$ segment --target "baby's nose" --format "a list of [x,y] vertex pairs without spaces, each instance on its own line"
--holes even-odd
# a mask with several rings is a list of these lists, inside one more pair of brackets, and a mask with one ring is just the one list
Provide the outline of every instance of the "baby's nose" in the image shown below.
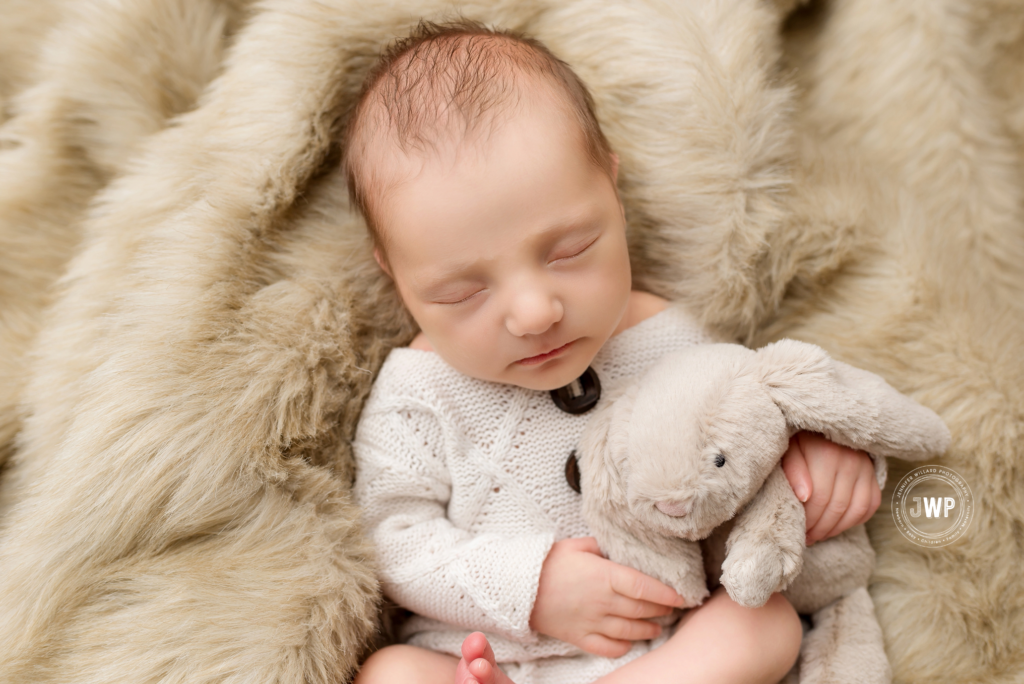
[[535,335],[543,333],[562,318],[564,311],[561,301],[547,293],[535,291],[525,291],[516,296],[506,320],[506,328],[515,336]]

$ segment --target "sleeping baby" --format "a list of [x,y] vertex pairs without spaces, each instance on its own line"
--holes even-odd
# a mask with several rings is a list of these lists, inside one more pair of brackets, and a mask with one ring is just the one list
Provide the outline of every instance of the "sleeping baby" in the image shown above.
[[[795,663],[803,633],[799,616],[780,593],[756,610],[739,606],[720,587],[698,607],[687,606],[673,589],[646,575],[603,558],[582,517],[574,450],[602,388],[643,371],[669,351],[713,341],[682,308],[632,288],[624,209],[616,185],[618,160],[603,136],[585,86],[567,66],[534,40],[462,22],[446,25],[421,24],[412,36],[392,46],[369,75],[347,132],[344,162],[350,193],[370,229],[376,258],[422,331],[407,348],[394,349],[386,359],[362,413],[354,444],[357,467],[355,493],[377,551],[378,572],[386,595],[413,613],[400,630],[401,643],[378,650],[367,660],[355,681],[446,683],[777,682]],[[866,521],[881,501],[870,456],[834,445],[817,435],[802,432],[793,438],[783,462],[790,483],[805,506],[809,544]]]

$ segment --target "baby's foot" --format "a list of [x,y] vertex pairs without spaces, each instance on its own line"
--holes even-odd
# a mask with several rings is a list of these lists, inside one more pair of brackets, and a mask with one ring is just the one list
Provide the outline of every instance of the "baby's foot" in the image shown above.
[[462,646],[462,659],[458,662],[455,684],[515,684],[497,667],[493,652],[485,636],[479,632],[475,632],[465,639]]

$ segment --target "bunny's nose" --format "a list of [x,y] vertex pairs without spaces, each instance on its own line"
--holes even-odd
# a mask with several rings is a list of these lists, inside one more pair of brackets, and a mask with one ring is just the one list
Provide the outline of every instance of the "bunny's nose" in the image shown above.
[[686,515],[690,512],[691,506],[690,500],[682,502],[669,500],[670,501],[660,501],[656,503],[656,508],[667,515],[674,517],[681,517]]

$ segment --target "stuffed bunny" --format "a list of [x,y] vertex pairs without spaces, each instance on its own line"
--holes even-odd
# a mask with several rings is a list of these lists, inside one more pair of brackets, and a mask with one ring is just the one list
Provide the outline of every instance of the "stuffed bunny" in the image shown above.
[[673,586],[691,604],[698,605],[709,595],[708,584],[722,583],[735,602],[752,607],[763,605],[774,591],[782,591],[800,613],[813,614],[814,629],[805,637],[801,652],[801,681],[888,681],[891,676],[867,587],[875,557],[862,524],[806,549],[804,508],[790,487],[780,463],[791,435],[800,430],[817,431],[836,443],[868,452],[874,459],[879,487],[885,487],[886,457],[916,460],[942,455],[951,442],[949,431],[938,415],[896,391],[876,375],[833,360],[820,347],[792,340],[782,340],[756,351],[734,344],[700,345],[667,355],[641,376],[610,390],[588,424],[578,452],[584,515],[603,552],[613,561],[634,567]]

